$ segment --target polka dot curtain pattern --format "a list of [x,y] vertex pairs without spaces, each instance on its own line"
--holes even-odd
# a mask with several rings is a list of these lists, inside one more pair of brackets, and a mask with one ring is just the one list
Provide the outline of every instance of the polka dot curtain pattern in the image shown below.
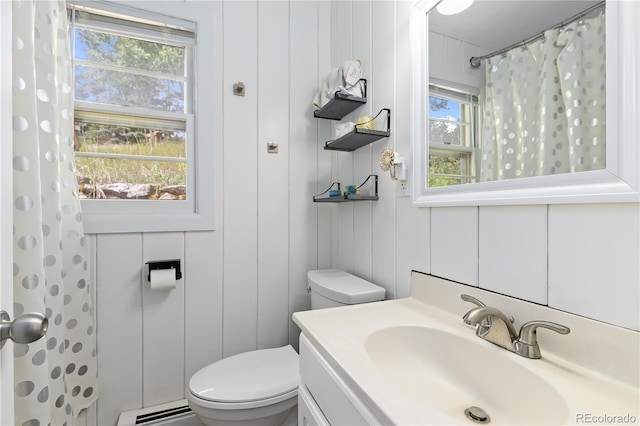
[[546,30],[543,37],[529,44],[493,57],[486,61],[486,87],[480,163],[480,181],[487,181],[605,169],[605,15],[602,9],[596,16],[578,19],[561,29]]
[[14,255],[14,317],[29,312],[42,312],[49,319],[49,327],[45,337],[31,344],[14,344],[15,421],[17,425],[27,426],[75,424],[75,417],[97,399],[97,367],[92,300],[87,270],[86,249],[74,167],[72,70],[65,3],[56,1],[13,1],[13,97]]

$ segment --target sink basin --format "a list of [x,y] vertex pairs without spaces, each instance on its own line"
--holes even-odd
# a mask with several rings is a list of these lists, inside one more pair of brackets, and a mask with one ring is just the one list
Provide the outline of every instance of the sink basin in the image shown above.
[[[463,424],[474,424],[471,420],[466,420],[464,410],[472,406],[480,407],[489,415],[491,424],[566,424],[568,413],[567,405],[561,394],[544,379],[531,372],[520,361],[514,359],[517,355],[478,339],[477,342],[440,329],[409,325],[384,328],[374,332],[365,339],[365,350],[372,361],[380,367],[380,373],[385,381],[395,388],[402,397],[416,400]],[[535,363],[541,360],[524,360]]]

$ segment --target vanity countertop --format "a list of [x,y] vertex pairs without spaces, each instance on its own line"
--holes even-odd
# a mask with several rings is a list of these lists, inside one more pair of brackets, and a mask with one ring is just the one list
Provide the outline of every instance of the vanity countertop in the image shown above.
[[[577,424],[592,423],[595,416],[625,416],[634,424],[640,420],[640,365],[640,333],[422,274],[413,273],[411,298],[295,313],[293,317],[303,333],[342,379],[382,424],[459,424],[467,421],[460,415],[466,407],[478,405],[491,415],[491,424]],[[552,321],[571,327],[571,334],[562,336],[544,329],[538,333],[542,359],[527,359],[476,337],[473,327],[463,324],[461,317],[474,306],[459,299],[462,293],[468,294],[515,317],[515,328],[530,320]],[[439,345],[436,351],[428,344]]]

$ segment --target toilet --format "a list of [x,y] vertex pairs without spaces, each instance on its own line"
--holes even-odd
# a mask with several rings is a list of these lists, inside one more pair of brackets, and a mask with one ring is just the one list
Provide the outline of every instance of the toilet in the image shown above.
[[[235,355],[210,364],[197,372],[190,378],[187,399],[191,409],[206,426],[272,426],[297,425],[297,398],[299,381],[299,356],[290,344],[279,348],[255,350]],[[311,296],[311,309],[321,309],[379,301],[384,299],[385,289],[341,270],[327,269],[308,271],[308,289]]]

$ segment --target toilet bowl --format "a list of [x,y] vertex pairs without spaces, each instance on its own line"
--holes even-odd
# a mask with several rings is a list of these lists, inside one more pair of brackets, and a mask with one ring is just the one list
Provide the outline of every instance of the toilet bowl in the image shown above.
[[[298,355],[291,345],[277,348],[255,350],[235,355],[210,364],[194,374],[190,380],[187,398],[190,408],[206,426],[297,426],[297,401],[298,387],[300,380]],[[385,292],[383,288],[343,271],[331,270],[308,271],[308,290],[311,295],[311,309],[318,309],[364,303],[383,300]]]
[[279,348],[251,351],[232,356],[213,363],[198,371],[190,380],[187,400],[192,410],[205,425],[221,426],[230,424],[252,426],[273,426],[283,424],[288,415],[295,417],[295,413],[291,413],[297,406],[297,390],[299,382],[298,356],[292,346],[288,345]]

